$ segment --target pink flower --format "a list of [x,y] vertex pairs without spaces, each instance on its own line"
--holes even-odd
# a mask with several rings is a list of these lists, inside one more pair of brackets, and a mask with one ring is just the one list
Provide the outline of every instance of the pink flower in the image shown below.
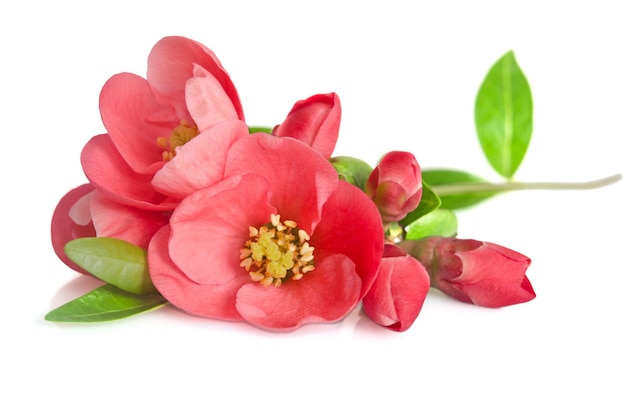
[[416,208],[421,200],[422,192],[421,169],[412,153],[399,151],[394,151],[386,154],[372,172],[366,182],[365,191],[374,201],[379,209],[384,223],[399,221]]
[[[168,210],[177,204],[175,197],[153,186],[151,180],[186,146],[207,146],[206,141],[217,146],[227,146],[231,141],[231,136],[224,137],[212,130],[216,125],[237,121],[245,127],[243,112],[237,93],[228,75],[212,51],[192,40],[181,37],[165,37],[155,45],[148,58],[148,70],[146,79],[130,73],[120,73],[110,78],[103,87],[100,97],[100,113],[108,133],[94,137],[83,149],[81,160],[86,175],[94,186],[121,203],[145,209]],[[195,173],[187,168],[186,173]]]
[[156,233],[149,246],[150,274],[157,289],[174,305],[191,314],[224,320],[245,321],[268,330],[289,331],[307,323],[338,321],[355,307],[372,286],[382,257],[384,236],[382,224],[376,207],[358,188],[338,180],[337,173],[324,156],[297,140],[258,133],[233,143],[228,154],[225,169],[225,179],[210,187],[197,191],[186,197],[174,211],[169,224]]
[[531,262],[529,258],[510,249],[491,243],[468,239],[459,239],[439,237],[400,242],[400,246],[422,263],[430,275],[432,286],[461,301],[488,307],[499,307],[526,302],[534,299],[536,295],[525,273]]
[[338,138],[341,114],[341,108],[339,98],[334,92],[327,94],[319,94],[297,102],[289,113],[284,122],[274,128],[273,135],[284,137],[289,137],[296,138],[320,152],[325,158],[330,158],[335,147]]
[[395,245],[386,244],[378,275],[371,289],[363,299],[363,309],[367,316],[379,325],[384,326],[391,330],[401,332],[407,330],[413,323],[419,314],[431,284],[427,271],[417,260]]

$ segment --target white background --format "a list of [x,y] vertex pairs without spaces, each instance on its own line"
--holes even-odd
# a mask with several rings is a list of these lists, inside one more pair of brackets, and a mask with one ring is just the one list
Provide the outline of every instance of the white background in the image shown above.
[[217,54],[238,88],[249,124],[273,125],[281,122],[295,101],[317,93],[338,92],[344,112],[336,155],[352,155],[373,163],[387,150],[411,150],[423,167],[454,167],[498,180],[483,157],[473,131],[473,100],[488,68],[503,54],[512,49],[530,82],[535,103],[535,129],[527,157],[516,175],[519,181],[583,181],[626,172],[624,145],[626,108],[625,14],[617,1],[309,1],[178,1],[122,1],[92,2],[44,1],[3,2],[0,8],[2,157],[0,163],[3,183],[1,272],[0,411],[9,413],[58,412],[330,412],[484,412],[488,413],[569,412],[625,413],[623,394],[626,377],[624,234],[624,181],[595,191],[511,192],[460,214],[459,237],[486,240],[516,249],[534,260],[527,273],[538,295],[533,302],[502,309],[485,309],[459,303],[431,291],[415,324],[406,333],[392,333],[353,313],[343,323],[309,326],[290,334],[271,334],[248,326],[194,318],[169,307],[111,324],[80,326],[57,325],[42,320],[46,312],[93,287],[57,260],[49,241],[49,222],[56,203],[66,191],[86,181],[79,163],[80,148],[94,135],[104,132],[97,107],[101,85],[112,75],[125,70],[145,76],[147,55],[155,42],[167,35],[184,35],[204,43]]

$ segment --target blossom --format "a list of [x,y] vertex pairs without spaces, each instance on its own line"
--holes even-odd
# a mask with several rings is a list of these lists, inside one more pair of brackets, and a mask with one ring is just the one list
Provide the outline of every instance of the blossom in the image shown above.
[[496,244],[469,239],[446,238],[437,236],[418,240],[403,241],[399,245],[422,263],[429,273],[432,286],[461,301],[487,307],[499,307],[526,302],[535,298],[535,293],[525,273],[531,262],[529,258],[513,250]]
[[410,212],[416,208],[421,200],[422,192],[421,169],[413,154],[402,151],[393,151],[386,154],[370,174],[365,186],[365,191],[374,201],[378,207],[384,222],[387,223],[401,220]]
[[[95,136],[85,146],[81,155],[81,162],[86,175],[91,183],[110,197],[121,203],[145,209],[160,210],[171,210],[179,200],[151,184],[153,179],[185,146],[206,146],[206,141],[216,145],[229,145],[231,137],[211,131],[216,126],[226,122],[238,121],[245,127],[243,112],[236,90],[229,77],[214,53],[199,43],[183,37],[164,37],[154,46],[148,58],[148,69],[146,79],[132,73],[120,73],[111,77],[103,86],[100,96],[100,112],[107,133]],[[195,174],[191,169],[185,169],[186,174]],[[224,138],[228,143],[221,143]]]
[[341,114],[341,108],[339,98],[335,93],[314,95],[304,100],[296,102],[283,123],[275,127],[272,133],[277,136],[283,136],[295,138],[305,143],[321,153],[325,158],[330,158],[335,147],[338,138]]
[[385,244],[383,257],[377,277],[371,289],[363,299],[363,310],[368,317],[378,324],[391,330],[401,332],[406,330],[413,324],[420,312],[430,286],[430,282],[428,274],[424,267],[414,258],[397,246],[392,244]]
[[261,328],[279,331],[289,331],[307,323],[336,321],[343,317],[358,304],[374,283],[383,252],[384,233],[381,220],[375,205],[357,188],[338,179],[336,171],[324,156],[298,140],[256,133],[234,143],[228,153],[223,180],[211,186],[194,192],[183,199],[173,212],[169,224],[160,229],[153,238],[148,249],[150,273],[155,286],[171,304],[191,314],[216,319],[247,322]]

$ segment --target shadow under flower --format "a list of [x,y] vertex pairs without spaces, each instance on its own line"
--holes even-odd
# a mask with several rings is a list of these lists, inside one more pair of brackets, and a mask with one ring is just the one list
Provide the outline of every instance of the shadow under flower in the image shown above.
[[50,302],[50,310],[55,309],[99,287],[105,284],[104,282],[92,276],[84,275],[77,273],[75,278],[71,280],[61,287],[53,297]]

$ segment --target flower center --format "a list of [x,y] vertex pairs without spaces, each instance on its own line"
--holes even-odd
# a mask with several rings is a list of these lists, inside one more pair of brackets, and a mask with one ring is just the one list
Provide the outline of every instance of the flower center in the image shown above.
[[197,127],[184,119],[182,119],[177,127],[174,128],[168,138],[158,136],[157,141],[158,146],[164,150],[162,154],[164,161],[170,161],[176,154],[176,148],[185,144],[200,133],[199,132]]
[[314,248],[307,243],[310,237],[304,230],[298,229],[296,221],[288,220],[281,222],[279,214],[271,214],[271,222],[258,228],[250,226],[249,231],[249,240],[245,242],[245,247],[240,250],[241,267],[245,268],[253,280],[266,286],[273,285],[277,287],[286,279],[299,280],[308,272],[314,270]]

